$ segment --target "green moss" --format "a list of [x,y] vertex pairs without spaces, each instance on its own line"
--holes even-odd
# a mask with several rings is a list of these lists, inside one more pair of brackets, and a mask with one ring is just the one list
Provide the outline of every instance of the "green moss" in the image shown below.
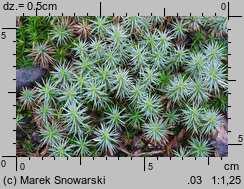
[[[220,126],[219,122],[227,112],[228,102],[227,89],[227,30],[225,17],[156,17],[134,16],[132,17],[21,17],[21,24],[16,33],[17,68],[34,66],[48,68],[50,72],[46,79],[33,88],[33,94],[31,98],[23,94],[17,100],[22,108],[17,107],[17,117],[21,118],[27,114],[31,114],[34,127],[38,125],[42,144],[48,148],[49,155],[60,156],[84,156],[103,155],[115,156],[122,145],[126,146],[129,155],[138,150],[144,152],[162,149],[183,129],[187,130],[181,143],[181,147],[170,152],[176,156],[182,157],[191,155],[196,156],[206,156],[213,155],[209,140]],[[140,139],[142,146],[133,146],[133,141]],[[35,150],[30,145],[26,146],[27,151]],[[52,132],[48,132],[51,124]]]

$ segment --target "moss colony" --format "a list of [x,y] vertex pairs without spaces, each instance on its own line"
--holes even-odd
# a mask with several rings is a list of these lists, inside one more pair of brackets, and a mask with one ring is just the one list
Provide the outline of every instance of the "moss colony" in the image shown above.
[[[26,133],[24,138],[18,140],[17,156],[148,156],[177,156],[181,157],[190,156],[217,156],[217,150],[213,144],[223,123],[227,116],[228,99],[227,94],[228,75],[227,66],[227,17],[164,17],[154,16],[150,17],[136,16],[130,17],[21,17],[18,21],[19,28],[17,32],[17,67],[40,67],[48,70],[48,75],[34,86],[28,88],[24,87],[17,99],[17,124],[19,132]],[[27,124],[20,124],[25,117],[31,120]],[[33,143],[33,134],[35,139]]]

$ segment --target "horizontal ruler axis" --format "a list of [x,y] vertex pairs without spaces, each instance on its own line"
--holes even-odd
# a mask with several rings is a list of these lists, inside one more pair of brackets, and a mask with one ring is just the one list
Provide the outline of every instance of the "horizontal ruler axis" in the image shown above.
[[[230,2],[228,2],[227,5],[227,14],[228,20],[231,18],[242,18],[242,15],[231,15],[230,12]],[[99,2],[99,16],[102,16],[102,9],[103,7],[102,2]],[[38,16],[38,9],[34,9],[35,11],[35,16]],[[166,8],[164,8],[163,15],[166,16]],[[180,15],[183,16],[192,16],[192,15],[191,11],[188,15]],[[17,29],[15,28],[1,28],[4,29]],[[217,16],[217,15],[216,11],[213,15],[213,16]],[[47,12],[48,16],[52,16],[51,15],[50,11],[48,14]],[[180,16],[178,12],[177,11],[176,16]],[[203,12],[199,15],[204,16],[204,13]],[[74,16],[78,15],[77,13],[73,13]],[[148,13],[148,17],[150,14],[152,17],[153,13],[150,13],[149,15]],[[61,16],[64,16],[64,14],[62,11]],[[24,16],[26,16],[26,14],[24,13],[21,14]],[[90,15],[88,14],[90,13],[86,13],[86,16]],[[115,16],[115,13],[112,13],[113,16]],[[140,14],[141,13],[137,13],[138,17]],[[126,16],[128,16],[127,12],[125,15]],[[171,16],[173,15],[168,15]],[[206,15],[209,16],[211,15]],[[57,16],[56,14],[55,16]],[[68,16],[70,16],[69,14]],[[119,16],[121,16],[120,14]]]

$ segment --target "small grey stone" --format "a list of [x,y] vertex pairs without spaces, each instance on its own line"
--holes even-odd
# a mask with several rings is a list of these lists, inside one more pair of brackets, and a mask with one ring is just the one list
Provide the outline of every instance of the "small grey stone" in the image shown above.
[[36,82],[38,82],[42,80],[40,79],[46,75],[48,71],[46,69],[40,68],[21,68],[16,70],[16,89],[17,97],[23,88],[24,87],[29,87],[33,86]]
[[21,118],[18,122],[19,122],[18,126],[20,127],[27,126],[25,125],[30,124],[32,119],[29,117],[25,117]]
[[227,157],[228,155],[228,144],[223,143],[218,141],[212,141],[211,143],[215,148],[218,152],[220,157]]

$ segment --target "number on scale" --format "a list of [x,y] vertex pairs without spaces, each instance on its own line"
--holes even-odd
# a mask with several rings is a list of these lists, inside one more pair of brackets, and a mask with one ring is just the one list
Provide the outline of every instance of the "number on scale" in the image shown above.
[[243,135],[239,135],[238,138],[238,142],[241,143],[243,142]]
[[1,167],[4,167],[2,168],[6,167],[6,162],[7,161],[3,160],[1,162]]
[[153,168],[153,163],[149,163],[148,166],[148,170],[153,170],[154,166]]
[[224,10],[226,10],[226,3],[222,3],[221,5],[221,9]]
[[25,164],[24,163],[20,163],[19,168],[20,166],[20,170],[23,170],[21,171],[25,170]]
[[1,35],[1,39],[6,39],[6,32],[2,32]]

